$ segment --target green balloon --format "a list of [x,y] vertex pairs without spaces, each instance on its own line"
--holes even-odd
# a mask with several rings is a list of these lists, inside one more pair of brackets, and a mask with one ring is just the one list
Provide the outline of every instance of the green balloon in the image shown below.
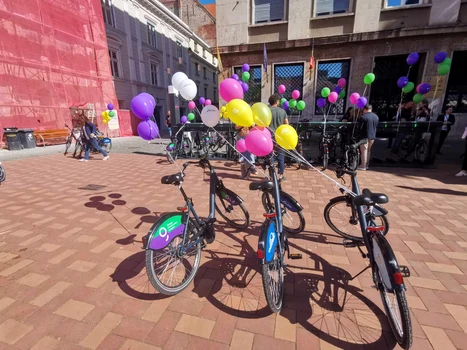
[[324,87],[321,91],[321,95],[323,98],[327,98],[331,92],[331,91],[328,87]]
[[452,62],[452,59],[448,57],[442,62],[441,61],[441,65],[446,64],[450,66],[451,66]]
[[375,79],[375,75],[373,73],[369,73],[365,75],[364,79],[364,83],[367,85],[369,85],[373,83]]
[[283,105],[286,100],[287,102],[286,98],[281,98],[280,102],[280,106],[282,106]]
[[415,94],[413,97],[413,102],[417,104],[421,102],[423,99],[423,95],[421,94]]
[[301,101],[298,101],[297,105],[297,109],[300,111],[303,111],[305,109],[306,105],[306,104],[303,100],[299,100]]
[[297,101],[294,99],[290,99],[289,102],[289,108],[293,109],[294,108],[297,106]]
[[193,121],[195,118],[195,117],[194,113],[189,113],[187,116],[187,117],[189,121]]
[[438,70],[438,74],[441,75],[445,75],[449,73],[450,69],[450,65],[442,63],[442,64],[439,65]]
[[338,97],[341,99],[344,99],[346,95],[346,94],[345,90],[341,90],[341,92],[340,92]]
[[406,86],[403,89],[402,87],[402,91],[405,93],[408,93],[412,91],[413,90],[415,86],[413,82],[408,82]]
[[109,117],[113,118],[115,115],[115,111],[111,110],[112,111],[109,111],[108,115],[109,113]]
[[250,73],[248,72],[243,72],[242,75],[242,79],[245,83],[246,82],[250,79]]

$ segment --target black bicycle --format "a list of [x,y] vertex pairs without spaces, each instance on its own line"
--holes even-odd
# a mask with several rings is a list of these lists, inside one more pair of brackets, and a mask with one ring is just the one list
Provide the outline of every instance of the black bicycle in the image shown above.
[[[344,239],[345,248],[358,247],[363,258],[369,258],[369,265],[351,279],[351,281],[371,267],[373,281],[381,296],[385,311],[393,333],[399,345],[405,349],[409,349],[412,344],[412,328],[410,314],[405,294],[406,288],[404,284],[404,277],[410,277],[410,272],[408,267],[399,265],[391,246],[385,236],[386,227],[377,225],[373,220],[368,220],[373,216],[373,212],[378,205],[388,203],[388,198],[385,194],[377,193],[372,193],[369,189],[364,189],[362,193],[353,198],[352,202],[356,209],[358,222],[360,226],[361,236],[354,239]],[[355,180],[355,173],[341,168],[338,172],[348,174]],[[361,246],[365,246],[367,250],[367,254],[362,251]],[[356,186],[358,191],[358,184],[354,180],[353,182]]]
[[[249,215],[243,204],[243,200],[232,191],[226,188],[216,174],[214,169],[205,157],[200,160],[185,163],[181,172],[161,178],[161,184],[177,185],[185,201],[185,206],[177,208],[179,212],[173,212],[163,215],[153,226],[143,241],[143,246],[146,251],[146,270],[150,281],[156,290],[165,295],[174,295],[180,292],[190,284],[198,269],[201,257],[201,249],[215,240],[215,231],[213,226],[216,221],[215,212],[217,211],[226,221],[230,225],[236,228],[246,228],[249,224]],[[186,168],[191,164],[196,164],[210,172],[209,216],[205,219],[200,219],[194,208],[193,200],[187,196],[182,186]],[[218,206],[216,202],[216,196],[222,205]],[[235,212],[234,218],[227,217]]]
[[191,157],[193,148],[192,140],[188,136],[188,134],[184,132],[179,136],[179,134],[183,129],[185,127],[181,126],[175,135],[171,137],[171,143],[167,146],[166,150],[166,154],[168,162],[173,163],[176,161],[179,156],[186,158]]
[[326,170],[328,168],[331,158],[335,158],[335,154],[334,135],[327,133],[326,134],[325,125],[320,136],[319,145],[319,151],[320,153],[319,158],[322,163],[322,170]]

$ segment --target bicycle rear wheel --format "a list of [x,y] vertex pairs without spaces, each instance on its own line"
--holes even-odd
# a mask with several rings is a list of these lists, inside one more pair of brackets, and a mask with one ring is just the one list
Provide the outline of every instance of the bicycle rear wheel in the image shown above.
[[272,312],[277,313],[281,311],[283,301],[284,287],[284,278],[283,265],[281,261],[280,250],[278,243],[275,248],[273,259],[269,262],[262,264],[262,274],[263,286],[266,299],[269,306]]

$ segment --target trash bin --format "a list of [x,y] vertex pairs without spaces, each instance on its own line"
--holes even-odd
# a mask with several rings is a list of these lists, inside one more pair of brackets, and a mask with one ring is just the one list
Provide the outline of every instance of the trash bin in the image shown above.
[[5,134],[9,150],[20,150],[22,149],[21,144],[20,137],[19,139],[18,129],[14,127],[7,127],[9,128],[4,128],[4,134]]
[[36,144],[34,136],[34,130],[32,129],[19,129],[18,132],[22,148],[28,149],[37,147],[36,146]]

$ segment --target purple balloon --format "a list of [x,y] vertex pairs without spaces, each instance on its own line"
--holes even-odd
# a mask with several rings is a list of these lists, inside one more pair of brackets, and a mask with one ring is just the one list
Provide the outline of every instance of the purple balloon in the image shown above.
[[204,105],[206,101],[204,97],[200,97],[199,99],[199,103],[202,105]]
[[363,97],[360,97],[357,101],[356,105],[357,105],[358,108],[363,108],[367,105],[368,101],[367,98]]
[[157,137],[158,133],[158,129],[157,124],[150,120],[146,120],[139,123],[137,130],[138,131],[138,135],[145,140],[151,140]]
[[333,90],[335,92],[338,94],[341,92],[342,88],[338,86],[335,86]]
[[414,65],[418,62],[419,58],[419,54],[416,52],[412,52],[407,58],[407,60],[406,60],[409,65]]
[[317,106],[320,108],[324,108],[326,104],[326,100],[323,98],[318,98],[317,102]]
[[182,124],[186,124],[188,120],[187,116],[182,116],[180,120]]
[[149,99],[150,103],[152,104],[155,109],[156,105],[156,102],[154,98],[151,94],[147,93],[140,93],[139,95],[143,96],[148,99]]
[[154,121],[150,120],[148,120],[149,123],[151,127],[151,138],[154,139],[158,137],[159,133],[159,129],[157,125]]
[[244,64],[243,64],[242,68],[242,72],[249,72],[250,68],[250,66],[246,63]]
[[247,83],[243,82],[241,84],[243,92],[246,93],[249,89],[249,87]]
[[402,89],[403,88],[407,85],[409,81],[408,77],[402,76],[404,77],[400,77],[397,82],[398,87]]
[[431,85],[428,83],[423,83],[425,84],[421,84],[420,89],[419,89],[421,94],[425,94],[429,92],[431,89]]
[[141,119],[146,120],[153,115],[154,109],[155,107],[147,96],[145,96],[149,94],[142,95],[144,94],[139,94],[132,99],[131,104],[131,109],[136,116]]
[[107,106],[108,111],[109,110],[113,110],[114,109],[114,105],[111,103],[110,102]]
[[238,81],[239,81],[239,76],[237,74],[233,74],[232,77],[232,79],[234,79]]
[[284,110],[288,110],[289,108],[289,101],[284,101],[283,105],[282,106]]
[[434,57],[434,59],[435,63],[439,64],[443,62],[447,57],[447,56],[446,52],[441,52],[437,53]]

